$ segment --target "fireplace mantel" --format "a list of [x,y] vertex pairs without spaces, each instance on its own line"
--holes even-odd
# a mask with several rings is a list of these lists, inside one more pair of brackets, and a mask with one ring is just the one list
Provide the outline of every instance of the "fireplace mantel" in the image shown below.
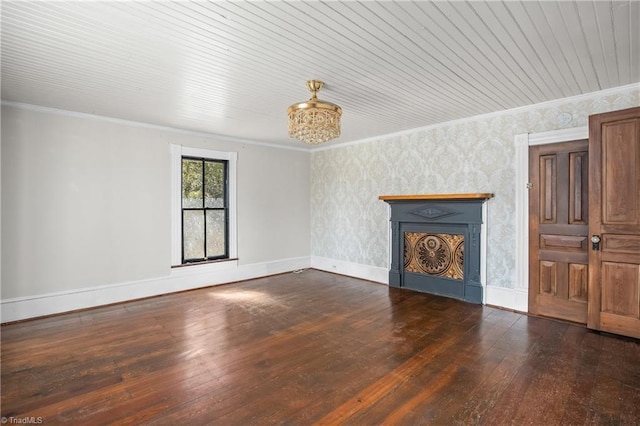
[[491,193],[465,193],[463,194],[432,194],[410,195],[383,195],[379,196],[379,199],[385,201],[400,201],[407,200],[405,201],[420,200],[486,200],[491,198],[495,195]]
[[391,245],[391,260],[389,272],[389,286],[399,287],[457,298],[474,303],[484,303],[484,272],[486,236],[486,230],[483,224],[486,215],[484,206],[486,201],[493,197],[493,193],[467,193],[460,194],[383,195],[378,198],[390,205]]

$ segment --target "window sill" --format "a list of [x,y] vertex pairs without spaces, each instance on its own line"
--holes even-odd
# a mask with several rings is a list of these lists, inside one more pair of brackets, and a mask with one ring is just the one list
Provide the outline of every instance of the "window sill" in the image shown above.
[[234,269],[238,267],[238,258],[233,258],[231,259],[225,259],[186,264],[171,266],[171,276],[177,276],[214,272],[225,270]]

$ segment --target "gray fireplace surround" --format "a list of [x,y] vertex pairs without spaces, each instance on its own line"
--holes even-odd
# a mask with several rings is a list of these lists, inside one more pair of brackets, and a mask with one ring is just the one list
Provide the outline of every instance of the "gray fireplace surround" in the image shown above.
[[473,303],[483,304],[483,286],[481,281],[483,204],[494,195],[487,193],[469,194],[391,195],[378,197],[390,205],[391,241],[391,263],[389,273],[389,286],[451,297]]

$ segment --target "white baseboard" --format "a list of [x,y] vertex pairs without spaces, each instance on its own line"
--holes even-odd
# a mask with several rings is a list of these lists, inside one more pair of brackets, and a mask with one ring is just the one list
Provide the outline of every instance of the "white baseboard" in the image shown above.
[[0,304],[1,310],[0,317],[2,323],[15,321],[123,302],[137,299],[250,279],[292,271],[310,267],[310,257],[301,257],[276,261],[244,265],[238,265],[236,261],[213,264],[197,265],[172,269],[168,276],[75,290],[2,300]]
[[387,268],[377,267],[322,257],[312,256],[311,259],[311,267],[316,269],[340,274],[372,281],[389,285],[388,284],[388,278],[389,272]]
[[[312,256],[245,265],[239,265],[235,262],[172,269],[170,275],[156,278],[40,295],[2,300],[0,304],[1,311],[0,316],[2,323],[16,321],[133,300],[148,297],[268,276],[311,267],[316,269],[359,278],[388,285],[388,269],[322,257]],[[486,304],[526,312],[528,308],[528,294],[526,290],[505,288],[485,285]]]
[[506,308],[525,313],[528,312],[528,290],[506,288],[494,286],[486,286],[485,289],[486,296],[485,300],[485,304],[495,306]]
[[[311,267],[317,269],[368,280],[381,283],[388,285],[388,269],[327,258],[321,257],[311,256]],[[485,297],[485,304],[504,308],[526,313],[528,310],[528,294],[527,290],[506,288],[493,286],[483,286]]]
[[[381,283],[388,285],[388,268],[376,267],[316,256],[311,256],[311,267],[320,270],[326,271],[368,280]],[[504,308],[526,313],[528,310],[528,293],[526,289],[515,289],[492,286],[483,286],[485,297],[485,304]]]

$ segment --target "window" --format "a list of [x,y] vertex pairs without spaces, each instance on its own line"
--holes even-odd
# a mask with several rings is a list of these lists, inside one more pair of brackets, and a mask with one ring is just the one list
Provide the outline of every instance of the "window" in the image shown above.
[[182,263],[228,258],[227,189],[227,160],[212,160],[201,158],[182,157],[182,182],[181,187],[182,197]]
[[218,260],[232,259],[236,258],[235,199],[235,169],[237,154],[232,152],[222,152],[182,147],[178,145],[171,145],[172,165],[172,266],[186,265]]

